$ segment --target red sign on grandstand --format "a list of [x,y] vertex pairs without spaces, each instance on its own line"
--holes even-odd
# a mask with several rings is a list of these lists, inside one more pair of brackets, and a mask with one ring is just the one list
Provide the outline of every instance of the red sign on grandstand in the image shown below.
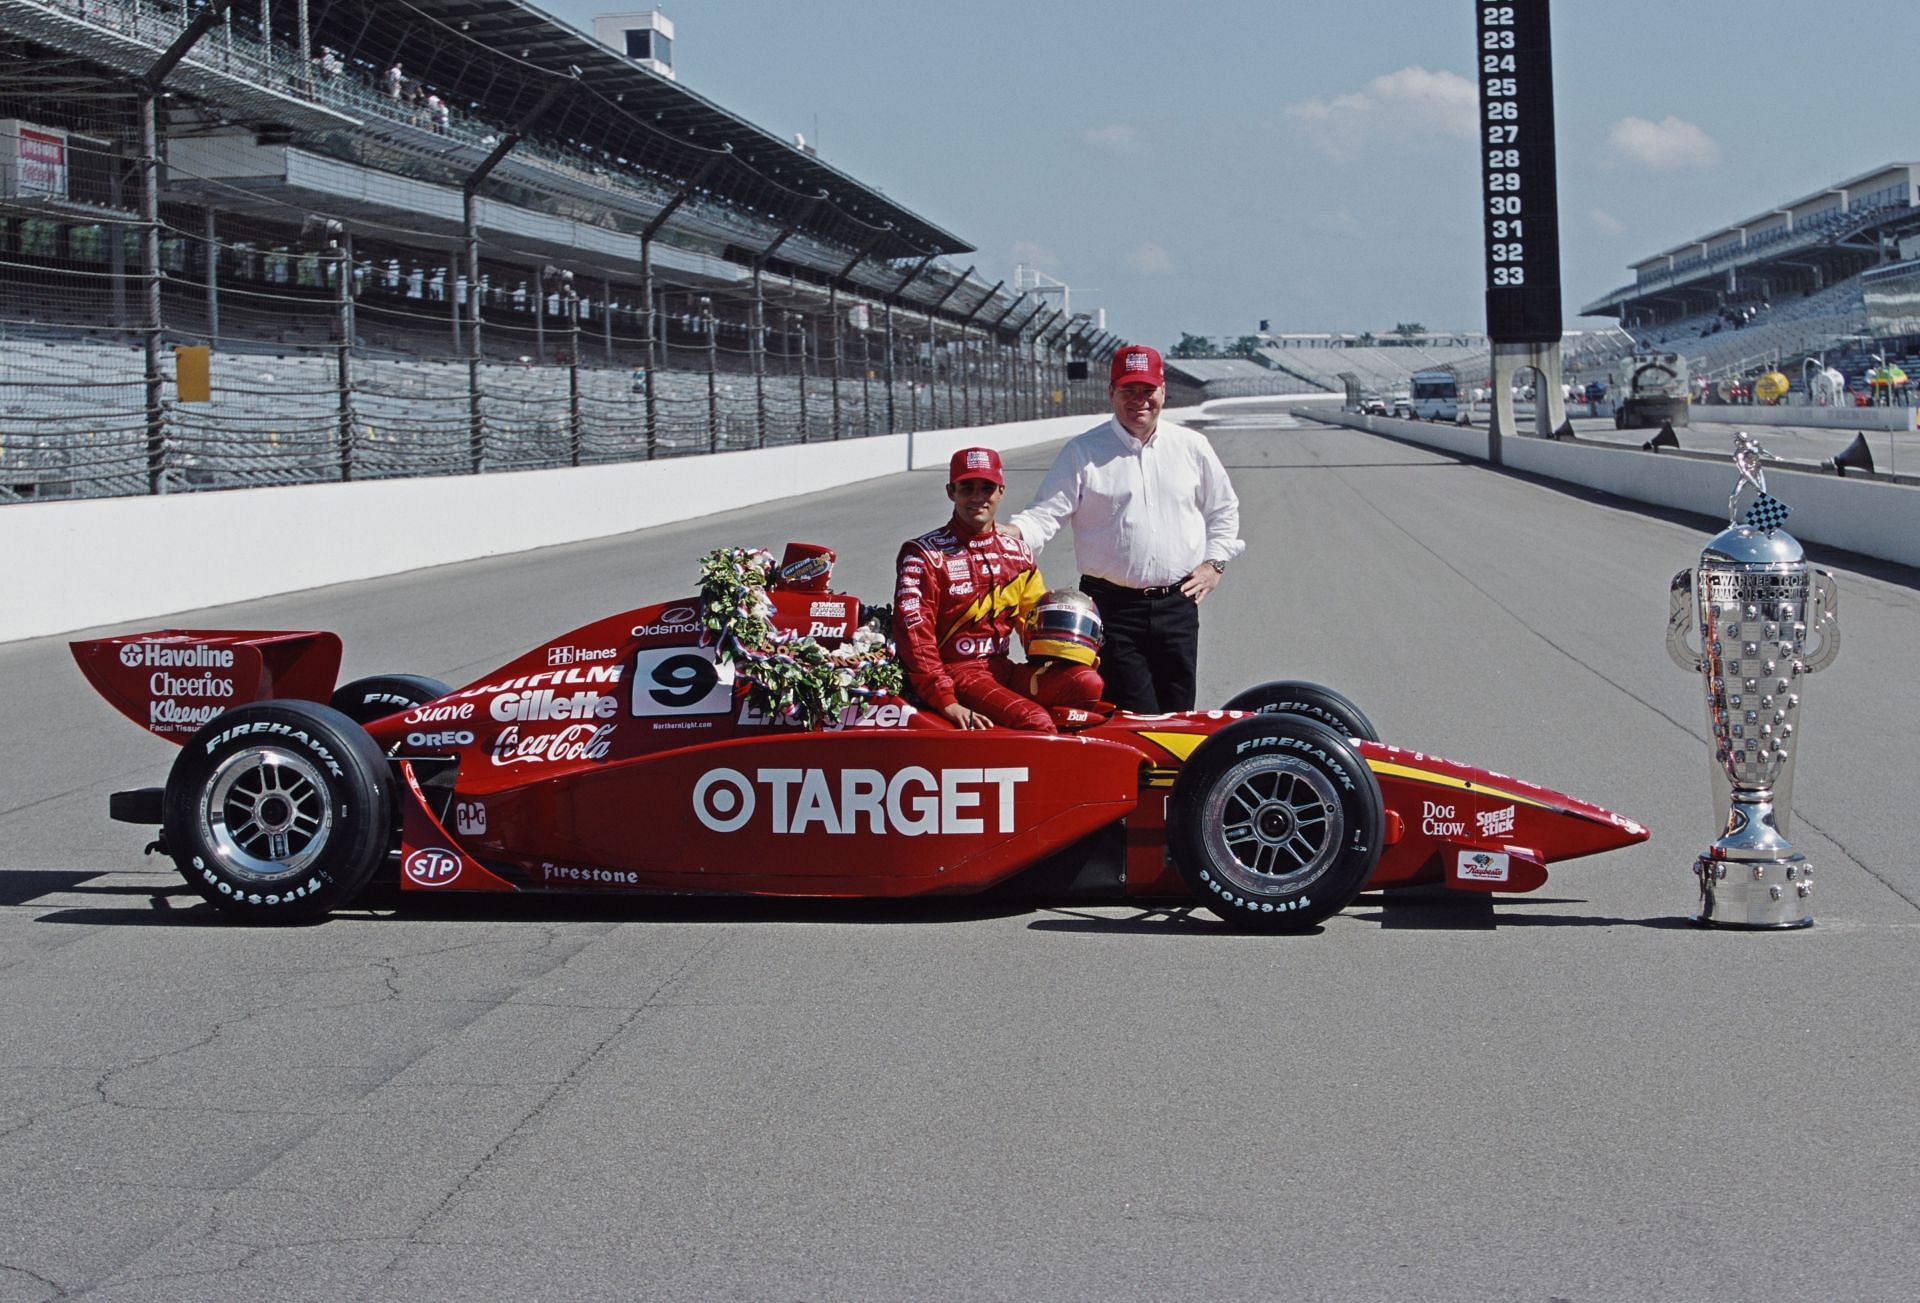
[[31,126],[16,121],[0,125],[0,132],[13,156],[12,183],[7,192],[13,196],[42,195],[64,198],[68,197],[68,180],[66,135],[62,132]]

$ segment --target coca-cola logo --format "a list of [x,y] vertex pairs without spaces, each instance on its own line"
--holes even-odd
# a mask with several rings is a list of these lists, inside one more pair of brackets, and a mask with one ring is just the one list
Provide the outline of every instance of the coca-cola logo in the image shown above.
[[524,763],[573,762],[604,759],[608,755],[616,724],[576,724],[556,732],[523,735],[518,725],[509,725],[495,738],[491,750],[491,763],[501,767]]
[[432,847],[413,851],[404,860],[403,869],[407,878],[419,886],[436,887],[447,885],[457,877],[460,871],[460,860],[455,854],[444,848]]

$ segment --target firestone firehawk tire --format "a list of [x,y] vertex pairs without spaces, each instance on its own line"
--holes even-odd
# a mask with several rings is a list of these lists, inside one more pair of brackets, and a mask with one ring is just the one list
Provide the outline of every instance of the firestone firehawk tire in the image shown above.
[[1238,693],[1224,704],[1223,709],[1253,711],[1263,714],[1292,714],[1315,720],[1340,732],[1343,736],[1378,742],[1380,735],[1368,718],[1353,701],[1334,690],[1308,681],[1276,681],[1255,686]]
[[1232,926],[1266,932],[1303,932],[1345,908],[1364,886],[1381,854],[1384,831],[1383,803],[1376,778],[1346,738],[1335,730],[1305,717],[1281,714],[1256,716],[1230,723],[1197,748],[1176,781],[1169,811],[1169,849],[1193,896]]
[[221,910],[260,923],[291,923],[314,918],[353,899],[388,853],[392,826],[393,782],[389,766],[372,739],[345,714],[317,703],[290,700],[244,705],[214,718],[186,743],[169,776],[163,802],[165,844],[188,883]]
[[452,690],[449,685],[428,677],[408,674],[384,674],[357,679],[341,686],[333,693],[330,704],[356,722],[364,725],[392,714],[445,696]]

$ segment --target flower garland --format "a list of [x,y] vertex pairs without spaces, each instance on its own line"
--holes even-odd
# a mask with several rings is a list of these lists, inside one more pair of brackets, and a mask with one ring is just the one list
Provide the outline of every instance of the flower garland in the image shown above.
[[796,717],[806,728],[818,728],[837,717],[854,701],[901,692],[905,680],[887,639],[888,608],[862,608],[863,623],[843,645],[829,652],[810,636],[777,631],[772,625],[774,607],[766,591],[776,564],[772,554],[762,549],[719,548],[700,559],[702,622],[720,663],[731,664],[748,685],[751,704],[770,715]]

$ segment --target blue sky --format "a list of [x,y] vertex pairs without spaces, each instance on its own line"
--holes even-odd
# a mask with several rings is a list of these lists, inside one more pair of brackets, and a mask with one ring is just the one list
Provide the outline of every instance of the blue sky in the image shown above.
[[[1104,307],[1115,332],[1163,345],[1181,333],[1240,334],[1268,317],[1276,330],[1384,330],[1403,320],[1462,330],[1484,328],[1471,0],[1214,0],[1210,4],[989,0],[942,6],[915,0],[668,0],[681,83],[781,136],[804,131],[827,160],[975,245],[982,275],[998,280],[1023,261],[1073,285],[1075,309]],[[1569,329],[1606,324],[1572,314],[1629,278],[1626,263],[1884,163],[1920,160],[1920,24],[1895,19],[1902,5],[1779,0],[1556,0],[1553,10],[1563,283]],[[594,14],[644,6],[552,0],[545,7],[586,31]]]

